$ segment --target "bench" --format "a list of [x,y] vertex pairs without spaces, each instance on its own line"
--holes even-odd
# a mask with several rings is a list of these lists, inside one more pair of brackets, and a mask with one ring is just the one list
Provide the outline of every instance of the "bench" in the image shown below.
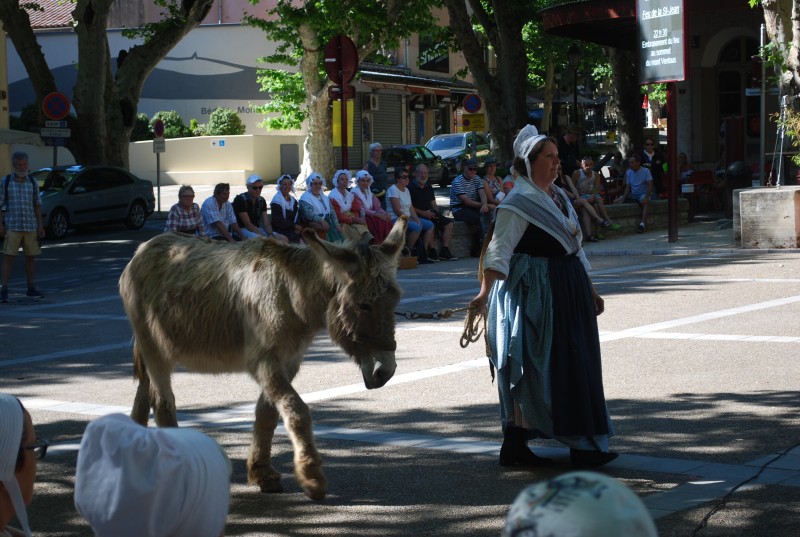
[[[603,228],[602,233],[609,239],[619,235],[636,233],[640,216],[640,209],[638,205],[633,203],[614,205],[606,205],[610,219],[621,226],[619,230],[613,231]],[[450,251],[455,257],[462,258],[469,257],[473,238],[475,230],[471,230],[469,226],[462,222],[454,222],[453,235],[451,240]],[[660,199],[650,202],[648,213],[647,229],[668,229],[668,200]],[[682,198],[678,198],[678,226],[689,224],[689,200]],[[437,249],[442,245],[437,237],[436,243]]]

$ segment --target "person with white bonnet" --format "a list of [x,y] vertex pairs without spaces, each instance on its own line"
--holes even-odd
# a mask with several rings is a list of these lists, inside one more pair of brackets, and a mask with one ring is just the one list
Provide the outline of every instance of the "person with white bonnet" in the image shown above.
[[272,229],[287,237],[290,243],[299,243],[303,242],[301,237],[302,227],[298,222],[299,205],[297,200],[294,195],[294,182],[292,178],[289,174],[283,174],[278,178],[277,185],[277,190],[270,203],[270,209]]
[[345,242],[339,224],[328,197],[323,194],[324,179],[318,172],[312,172],[306,179],[307,190],[301,196],[299,202],[299,219],[303,225],[314,230],[319,237],[330,242]]
[[[26,506],[32,501],[36,469],[36,459],[44,457],[48,443],[37,441],[31,417],[16,397],[0,393],[0,537],[31,537],[31,532],[27,517]],[[23,530],[19,530],[8,525],[15,516]]]
[[372,193],[371,188],[373,179],[367,170],[361,170],[356,173],[355,179],[356,185],[350,190],[354,194],[353,207],[353,211],[359,215],[363,211],[367,226],[374,239],[374,244],[379,245],[386,239],[392,228],[391,216],[382,207],[379,199]]
[[201,432],[190,428],[145,428],[121,414],[110,414],[92,421],[85,430],[78,455],[74,499],[76,509],[89,524],[97,537],[218,537],[223,535],[230,501],[230,463],[222,449],[214,440]]
[[650,514],[641,500],[634,492],[614,478],[594,472],[582,471],[568,473],[532,485],[522,490],[509,509],[502,537],[524,537],[547,536],[570,537],[658,537],[657,530]]
[[335,172],[334,177],[334,188],[328,196],[342,230],[344,237],[352,243],[358,243],[367,244],[374,239],[366,224],[366,214],[361,215],[360,210],[357,214],[353,209],[353,203],[355,199],[355,195],[349,191],[351,180],[351,174],[349,170],[342,169]]
[[520,173],[514,187],[497,209],[494,233],[483,258],[480,291],[469,305],[487,318],[487,349],[498,376],[501,422],[504,437],[499,459],[502,466],[545,466],[553,461],[539,457],[527,447],[530,438],[553,438],[570,448],[571,464],[576,468],[595,468],[611,462],[618,454],[609,451],[609,439],[613,431],[604,396],[597,318],[603,311],[604,303],[588,276],[590,267],[582,248],[582,235],[578,218],[565,192],[553,183],[560,163],[555,139],[539,134],[534,126],[528,125],[521,130],[514,142],[514,166]]
[[287,238],[281,234],[274,232],[267,216],[267,206],[266,201],[261,195],[263,188],[263,180],[259,175],[253,174],[246,179],[247,191],[236,196],[232,204],[237,218],[237,223],[242,233],[247,239],[259,237],[273,238],[283,242],[288,242]]

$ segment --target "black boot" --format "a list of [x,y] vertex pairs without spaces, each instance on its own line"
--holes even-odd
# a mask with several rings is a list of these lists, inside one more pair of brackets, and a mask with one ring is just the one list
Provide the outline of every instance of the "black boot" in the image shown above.
[[618,457],[618,454],[614,452],[606,452],[590,450],[582,450],[571,448],[570,451],[570,456],[572,467],[578,469],[588,469],[600,467],[612,461]]
[[500,450],[499,463],[502,466],[545,466],[552,463],[551,459],[539,457],[528,448],[524,429],[517,427],[508,426],[505,431],[503,443]]

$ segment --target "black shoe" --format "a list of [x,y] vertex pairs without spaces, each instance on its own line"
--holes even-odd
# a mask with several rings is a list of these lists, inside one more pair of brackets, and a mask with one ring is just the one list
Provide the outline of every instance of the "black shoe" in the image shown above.
[[44,298],[44,295],[33,287],[29,287],[26,294],[27,297],[35,298],[39,299]]
[[428,251],[428,258],[433,261],[438,261],[439,257],[435,249],[436,248],[429,248]]
[[8,295],[8,290],[6,286],[2,286],[2,289],[0,289],[0,303],[7,303],[9,302]]
[[617,458],[618,454],[614,452],[606,452],[590,450],[586,450],[570,449],[570,457],[572,467],[578,469],[589,469],[601,467]]
[[427,258],[418,258],[417,263],[420,264],[432,264],[436,262]]
[[586,238],[587,243],[588,242],[592,242],[594,243],[598,242],[598,240],[597,238],[593,236],[590,236]]
[[637,233],[642,233],[645,231],[645,227],[644,223],[640,223],[637,228]]
[[439,256],[440,259],[448,261],[451,260],[456,260],[459,258],[454,257],[451,253],[447,247],[443,247],[440,251]]
[[553,463],[552,459],[539,457],[528,448],[524,429],[517,427],[507,427],[501,448],[499,458],[499,464],[502,466],[515,466],[538,467],[547,466]]

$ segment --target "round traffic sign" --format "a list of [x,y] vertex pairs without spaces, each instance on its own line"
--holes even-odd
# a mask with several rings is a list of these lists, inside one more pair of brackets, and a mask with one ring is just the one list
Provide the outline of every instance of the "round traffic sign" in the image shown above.
[[156,138],[161,138],[164,136],[164,132],[165,128],[163,120],[159,118],[154,121],[153,126],[153,131]]
[[42,101],[42,111],[47,118],[51,120],[62,120],[69,114],[70,108],[69,98],[65,94],[58,92],[53,92],[46,95]]
[[464,97],[462,106],[466,112],[471,113],[476,113],[480,111],[482,107],[482,101],[480,97],[476,94],[469,94]]
[[353,79],[358,68],[358,55],[356,46],[349,37],[342,35],[335,35],[327,44],[324,49],[324,68],[330,80],[338,85],[347,84]]

